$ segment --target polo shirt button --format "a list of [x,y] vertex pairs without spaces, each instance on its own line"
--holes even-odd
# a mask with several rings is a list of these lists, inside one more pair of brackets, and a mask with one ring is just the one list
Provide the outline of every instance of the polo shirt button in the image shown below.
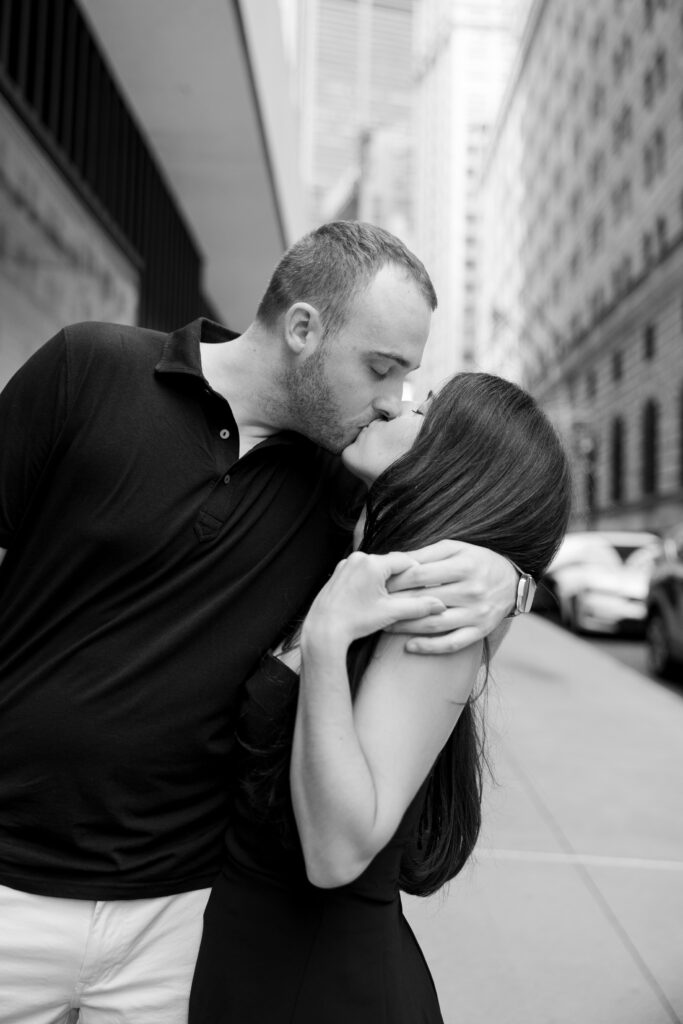
[[230,474],[226,474],[223,479],[224,484],[229,484],[230,480],[231,479]]
[[230,436],[230,431],[226,428],[224,428],[220,430],[220,437],[225,440],[229,438]]

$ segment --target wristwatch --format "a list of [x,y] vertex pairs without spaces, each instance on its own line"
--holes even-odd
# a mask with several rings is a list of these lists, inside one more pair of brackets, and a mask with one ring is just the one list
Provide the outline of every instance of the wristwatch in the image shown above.
[[519,575],[515,603],[515,607],[508,617],[515,617],[521,614],[525,614],[531,611],[537,586],[536,582],[530,574],[526,573],[510,559],[508,559]]

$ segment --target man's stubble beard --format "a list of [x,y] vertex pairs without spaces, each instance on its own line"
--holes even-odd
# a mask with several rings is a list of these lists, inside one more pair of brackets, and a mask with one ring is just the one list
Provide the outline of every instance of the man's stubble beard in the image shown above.
[[335,399],[332,386],[327,373],[325,350],[323,346],[306,360],[300,368],[287,370],[284,379],[292,428],[326,449],[336,454],[342,451],[354,438],[346,435],[343,427],[341,411]]

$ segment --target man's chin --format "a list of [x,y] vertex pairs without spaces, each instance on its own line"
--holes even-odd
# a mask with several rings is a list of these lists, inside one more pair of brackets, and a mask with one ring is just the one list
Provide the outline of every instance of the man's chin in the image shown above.
[[319,445],[334,454],[338,455],[342,454],[345,449],[353,445],[357,439],[362,429],[355,428],[351,430],[332,435],[328,434],[319,436],[316,440]]
[[354,441],[354,437],[340,436],[318,435],[311,438],[315,443],[332,454],[339,455]]

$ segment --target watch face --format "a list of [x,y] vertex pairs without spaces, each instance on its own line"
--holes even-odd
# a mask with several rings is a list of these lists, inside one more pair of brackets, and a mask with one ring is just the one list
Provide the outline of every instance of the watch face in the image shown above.
[[523,574],[520,579],[520,583],[518,591],[518,605],[521,613],[527,613],[531,610],[536,590],[536,583],[531,576],[527,574]]

